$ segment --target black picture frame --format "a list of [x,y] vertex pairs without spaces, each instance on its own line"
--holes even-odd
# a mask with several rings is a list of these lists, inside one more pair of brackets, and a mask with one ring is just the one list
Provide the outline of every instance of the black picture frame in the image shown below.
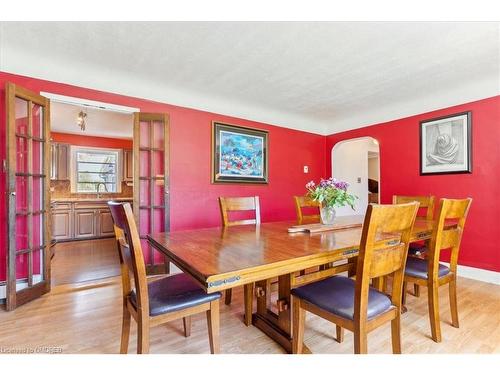
[[[420,153],[419,157],[420,171],[420,176],[433,175],[456,174],[472,173],[472,111],[462,112],[426,120],[420,121],[419,126],[419,149]],[[445,133],[440,135],[440,129],[446,129]],[[431,136],[431,126],[434,133]],[[437,130],[438,136],[436,137],[436,132]]]
[[[212,123],[212,135],[211,139],[212,143],[211,152],[211,182],[215,184],[229,184],[233,183],[258,184],[269,184],[268,161],[269,143],[268,131],[259,129],[246,127],[214,121]],[[235,144],[235,150],[236,156],[221,155],[221,133],[226,141],[232,136],[237,140],[243,137],[254,141],[262,149],[255,152],[257,160],[242,154],[238,155],[239,151],[238,144]],[[252,161],[254,165],[253,171],[258,170],[260,171],[259,175],[245,175],[243,170],[241,175],[237,174],[231,174],[231,172],[225,172],[228,164],[227,159],[231,157],[240,157],[244,159],[245,166],[246,170],[252,170]],[[254,167],[258,165],[258,169]],[[235,173],[233,168],[232,173]],[[225,161],[225,164],[221,166]]]

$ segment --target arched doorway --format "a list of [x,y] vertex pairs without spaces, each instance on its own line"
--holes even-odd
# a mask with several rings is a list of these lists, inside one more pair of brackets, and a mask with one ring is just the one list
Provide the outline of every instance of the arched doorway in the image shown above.
[[380,203],[380,153],[379,144],[377,140],[371,137],[363,137],[342,141],[334,145],[331,155],[332,165],[332,176],[338,179],[349,183],[349,191],[358,197],[355,212],[349,207],[342,207],[337,210],[337,214],[341,216],[357,214],[362,215],[364,214],[369,203]]

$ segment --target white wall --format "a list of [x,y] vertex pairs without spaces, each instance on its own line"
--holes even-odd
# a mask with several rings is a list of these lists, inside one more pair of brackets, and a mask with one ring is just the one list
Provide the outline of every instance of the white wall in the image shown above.
[[337,208],[337,215],[342,216],[357,214],[361,215],[365,214],[368,203],[368,151],[379,152],[379,147],[370,136],[359,139],[344,141],[334,146],[332,150],[332,176],[340,180],[348,182],[350,185],[347,191],[359,197],[358,198],[354,212],[350,207]]

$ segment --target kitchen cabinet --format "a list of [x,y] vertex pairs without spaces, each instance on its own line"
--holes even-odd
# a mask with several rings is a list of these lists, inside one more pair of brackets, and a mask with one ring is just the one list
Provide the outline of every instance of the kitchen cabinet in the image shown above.
[[[78,200],[70,202],[52,202],[51,207],[51,216],[52,238],[58,241],[65,241],[114,237],[114,226],[112,216],[107,205],[107,201],[103,200],[90,201],[88,200]],[[122,200],[123,201],[131,202],[131,200]]]
[[69,180],[70,174],[70,145],[62,143],[51,143],[51,161],[50,176],[51,180]]
[[52,238],[56,240],[67,240],[72,239],[72,215],[70,209],[53,209],[51,218],[52,234]]
[[109,209],[103,210],[102,209],[97,211],[97,227],[98,237],[113,236],[114,236],[114,226],[113,219],[111,213]]
[[92,238],[97,237],[95,210],[78,209],[74,211],[74,218],[75,226],[74,239],[81,239]]
[[130,182],[134,181],[133,180],[133,151],[131,150],[124,150],[123,153],[123,181]]

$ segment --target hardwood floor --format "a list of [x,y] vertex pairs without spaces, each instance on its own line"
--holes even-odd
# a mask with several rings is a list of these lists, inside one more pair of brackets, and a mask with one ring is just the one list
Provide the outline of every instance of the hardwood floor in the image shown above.
[[[63,353],[118,353],[120,341],[121,307],[119,278],[114,278],[103,282],[99,287],[89,288],[85,286],[65,285],[55,287],[50,294],[10,312],[0,311],[0,348],[35,348],[41,346],[61,347]],[[402,316],[402,353],[500,353],[500,286],[459,277],[458,286],[460,329],[452,328],[448,300],[448,294],[445,288],[440,289],[441,318],[443,341],[439,344],[431,340],[427,307],[427,288],[422,288],[420,298],[408,296],[407,302],[408,312]],[[229,307],[221,303],[221,353],[284,353],[280,346],[255,327],[246,327],[242,322],[243,306],[242,288],[236,288],[233,293],[233,302]],[[184,338],[182,319],[151,329],[151,353],[209,353],[205,314],[193,316],[191,337]],[[334,340],[335,326],[324,320],[308,314],[306,319],[305,344],[315,353],[353,353],[353,334],[346,331],[344,341],[341,345]],[[390,325],[386,325],[368,335],[368,353],[391,353]],[[132,324],[129,353],[136,352],[136,325]]]
[[84,282],[116,276],[120,275],[120,269],[118,253],[116,241],[113,237],[108,239],[101,239],[67,242],[59,243],[55,245],[55,255],[52,261],[52,286]]

